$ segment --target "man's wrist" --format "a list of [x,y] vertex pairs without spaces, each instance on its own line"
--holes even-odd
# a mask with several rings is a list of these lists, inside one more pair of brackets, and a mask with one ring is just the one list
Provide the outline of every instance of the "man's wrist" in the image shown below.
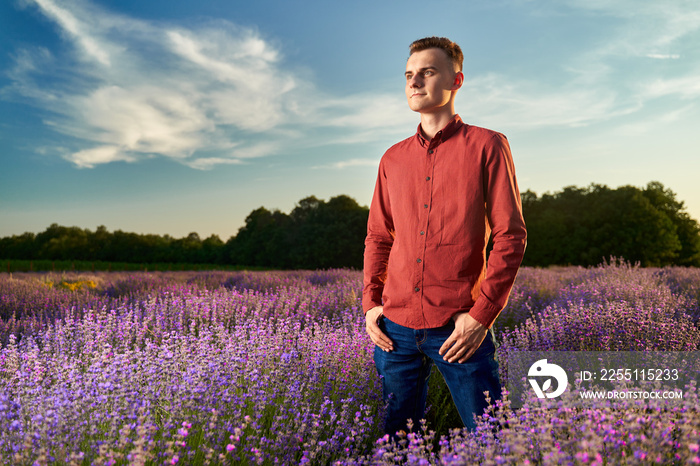
[[383,308],[380,304],[379,306],[375,306],[369,309],[364,315],[368,318],[372,318],[378,323],[383,316]]
[[370,303],[365,303],[363,306],[363,311],[365,315],[370,311],[378,307],[384,306],[380,303],[374,302],[368,302]]
[[378,325],[379,323],[383,318],[383,310],[381,310],[376,317],[375,320],[375,321]]

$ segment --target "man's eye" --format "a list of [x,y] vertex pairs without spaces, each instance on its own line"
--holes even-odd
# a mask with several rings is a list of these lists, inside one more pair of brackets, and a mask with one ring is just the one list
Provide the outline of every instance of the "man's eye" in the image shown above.
[[433,72],[428,70],[429,71],[425,71],[424,73],[424,76],[429,76],[433,75]]

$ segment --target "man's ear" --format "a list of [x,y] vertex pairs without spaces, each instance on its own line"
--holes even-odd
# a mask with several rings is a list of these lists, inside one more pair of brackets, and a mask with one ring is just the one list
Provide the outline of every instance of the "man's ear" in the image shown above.
[[457,90],[461,88],[464,82],[464,76],[462,72],[457,72],[454,79],[453,84],[452,90],[456,91]]

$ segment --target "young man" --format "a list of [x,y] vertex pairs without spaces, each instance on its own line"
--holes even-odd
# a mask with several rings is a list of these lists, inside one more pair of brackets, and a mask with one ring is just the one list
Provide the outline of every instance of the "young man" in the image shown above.
[[[480,416],[487,405],[484,392],[493,400],[500,399],[501,391],[491,326],[505,305],[525,250],[526,234],[510,148],[505,137],[500,133],[465,124],[455,112],[454,99],[464,80],[462,69],[463,55],[458,45],[446,38],[430,37],[413,42],[406,66],[406,95],[409,107],[420,114],[421,120],[415,135],[391,147],[382,157],[370,211],[365,244],[363,306],[366,317],[366,329],[375,346],[375,363],[382,380],[384,397],[388,407],[385,431],[392,435],[406,428],[407,418],[416,422],[424,417],[429,373],[434,362],[443,375],[465,426],[471,429],[475,427],[474,415]],[[486,266],[485,251],[490,236],[494,243]]]

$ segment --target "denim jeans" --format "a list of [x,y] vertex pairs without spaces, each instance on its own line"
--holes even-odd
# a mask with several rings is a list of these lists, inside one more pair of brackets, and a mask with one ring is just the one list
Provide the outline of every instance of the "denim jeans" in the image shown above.
[[472,430],[476,427],[474,415],[481,416],[487,405],[484,392],[488,391],[492,402],[501,398],[501,385],[499,379],[498,363],[495,359],[495,340],[491,329],[478,349],[465,363],[449,363],[437,352],[454,329],[453,321],[443,327],[416,330],[399,325],[384,317],[379,322],[380,329],[393,341],[393,351],[387,353],[375,345],[374,358],[378,373],[382,378],[383,396],[387,406],[385,432],[393,436],[400,430],[407,430],[406,422],[410,417],[416,426],[420,419],[424,419],[429,377],[433,363],[437,366],[447,385],[465,427]]

